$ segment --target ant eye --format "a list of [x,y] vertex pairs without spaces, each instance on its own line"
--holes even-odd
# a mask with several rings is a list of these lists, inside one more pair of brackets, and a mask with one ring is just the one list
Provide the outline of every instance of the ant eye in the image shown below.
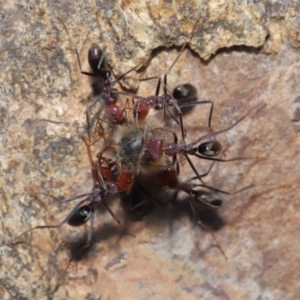
[[210,142],[201,143],[196,150],[200,154],[207,157],[212,157],[216,156],[220,153],[222,148],[221,143],[220,143],[217,141],[208,141]]
[[71,226],[80,226],[84,224],[90,219],[91,213],[91,209],[89,206],[85,205],[78,208],[78,209],[71,217],[68,221],[67,223]]

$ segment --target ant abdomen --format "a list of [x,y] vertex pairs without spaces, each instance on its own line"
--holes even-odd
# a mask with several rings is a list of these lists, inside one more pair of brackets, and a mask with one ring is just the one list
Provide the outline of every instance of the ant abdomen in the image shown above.
[[104,57],[104,53],[101,49],[97,44],[93,43],[89,49],[88,52],[88,61],[91,68],[94,73],[100,75],[102,74],[101,69],[106,69],[106,62]]
[[224,202],[220,199],[218,197],[215,193],[209,192],[203,190],[199,190],[197,191],[193,191],[195,198],[195,200],[212,208],[220,208],[223,203]]
[[126,118],[124,114],[123,115],[123,110],[116,104],[109,104],[108,106],[107,104],[106,111],[108,116],[113,124],[117,124],[121,125],[125,123],[126,122]]
[[67,222],[70,226],[75,226],[73,227],[84,225],[90,218],[92,210],[90,206],[86,205],[83,205],[77,209]]
[[182,84],[175,87],[173,91],[173,97],[180,102],[185,101],[193,100],[197,98],[197,92],[196,88],[192,85],[188,83],[184,84]]
[[169,165],[158,172],[157,171],[156,178],[158,184],[167,186],[171,188],[176,188],[178,185],[178,175],[177,171],[173,165]]
[[196,88],[192,85],[188,83],[184,84],[182,84],[175,87],[173,91],[173,97],[176,99],[182,113],[186,113],[190,111],[194,107],[197,100],[197,92]]
[[211,141],[205,142],[200,144],[199,146],[195,148],[195,152],[197,152],[201,155],[205,156],[206,157],[214,157],[218,155],[221,151],[222,150],[222,146],[220,142],[213,140]]
[[161,109],[159,106],[159,103],[164,100],[162,100],[161,97],[155,96],[148,96],[150,97],[141,98],[140,97],[136,103],[135,102],[133,113],[135,117],[137,115],[139,120],[144,120],[148,115],[150,108]]
[[119,176],[117,184],[119,190],[125,192],[123,191],[129,192],[132,186],[133,182],[133,173],[128,170],[124,169],[125,170],[121,170]]

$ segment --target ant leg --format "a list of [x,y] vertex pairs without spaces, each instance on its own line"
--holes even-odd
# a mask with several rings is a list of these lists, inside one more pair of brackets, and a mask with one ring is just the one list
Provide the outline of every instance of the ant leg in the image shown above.
[[[130,69],[118,77],[113,81],[113,85],[117,82],[123,79],[127,75],[133,71],[144,65],[149,61],[150,61],[151,58],[146,58],[148,59],[145,59],[140,63]],[[140,79],[137,80],[141,81]]]
[[177,124],[179,126],[180,126],[180,122],[178,121],[174,115],[169,109],[169,105],[167,106],[166,107],[166,108],[168,112],[168,113],[171,117]]
[[[206,170],[208,171],[204,173],[200,175],[199,174],[200,178],[207,176],[211,171],[215,163],[214,161],[210,166],[208,170]],[[187,181],[189,182],[193,180],[198,179],[198,176],[194,176],[196,177],[193,177]]]
[[[188,156],[189,155],[184,155],[186,158],[190,166],[196,175],[197,178],[204,184],[205,184],[202,179],[202,177],[206,176],[209,173],[205,173],[205,175],[203,176],[199,174],[197,170]],[[210,167],[210,169],[209,172],[211,169]]]
[[251,188],[257,186],[256,184],[253,184],[245,187],[236,191],[232,192],[225,191],[220,189],[215,188],[205,184],[196,184],[192,186],[195,186],[193,187],[199,186],[204,187],[211,190],[222,193],[223,194],[230,195],[234,195],[239,193],[243,191]]
[[108,203],[106,203],[103,201],[101,202],[102,204],[112,216],[116,221],[119,225],[121,223],[120,221],[113,212],[107,204]]
[[200,226],[209,232],[212,236],[215,242],[217,247],[220,251],[226,260],[228,260],[227,256],[226,256],[225,252],[218,241],[215,234],[213,230],[207,226],[199,219],[198,220],[198,225]]
[[[211,124],[213,109],[214,105],[213,101],[209,100],[204,100],[202,101],[192,102],[181,105],[183,104],[181,104],[178,106],[181,112],[181,108],[186,107],[187,107],[204,104],[211,104],[211,106],[208,121],[208,127],[211,128]],[[170,102],[166,107],[167,110],[169,114],[172,118],[177,124],[177,125],[181,127],[180,121],[178,121],[174,115],[173,115],[169,109],[169,106],[172,106]],[[186,134],[186,133],[185,129],[184,132],[184,138]],[[179,111],[178,114],[180,115]]]
[[88,248],[90,247],[92,237],[93,227],[95,216],[94,208],[92,207],[91,217],[90,222],[90,224],[87,237],[87,241],[85,245],[79,249],[76,253],[69,261],[66,267],[63,272],[60,276],[55,286],[54,291],[56,292],[59,286],[59,285],[64,277],[72,261],[82,253]]
[[212,229],[207,226],[202,222],[200,218],[196,212],[196,211],[192,202],[192,199],[190,195],[189,199],[189,203],[191,208],[194,215],[197,219],[197,224],[209,232],[212,236],[217,246],[217,247],[220,251],[226,260],[227,260],[227,257],[225,253],[217,239],[215,235],[215,234]]
[[[89,137],[90,139],[90,133],[91,123],[90,114],[92,109],[102,98],[104,93],[103,92],[99,95],[98,95],[88,107],[85,112],[86,114],[87,125],[87,129]],[[102,101],[99,111],[98,110],[97,114],[94,119],[94,120],[99,118],[97,117],[100,116],[104,108],[106,102]]]
[[102,49],[101,57],[100,58],[97,66],[97,70],[103,70],[101,67],[102,63],[104,62],[105,56],[106,47],[105,45]]
[[260,104],[253,107],[242,117],[235,122],[235,123],[228,127],[224,129],[214,132],[208,134],[201,137],[197,140],[194,142],[190,144],[193,145],[194,145],[198,143],[202,140],[216,136],[229,130],[233,128],[250,114],[250,112],[256,108],[261,108],[266,106],[266,104]]
[[[207,176],[209,174],[213,167],[215,162],[213,162],[210,166],[207,172],[200,175],[200,178]],[[198,179],[198,176],[195,176],[193,177],[186,182],[189,182],[193,180]]]
[[[148,196],[153,200],[160,205],[163,205],[163,203],[156,197],[152,194],[145,188],[140,184],[137,183],[138,187],[139,188]],[[134,206],[129,209],[132,210],[136,209],[145,204],[149,201],[145,200],[143,201],[142,201]],[[130,196],[129,194],[128,196]]]
[[[86,199],[81,201],[77,204],[75,206],[67,216],[57,225],[46,225],[36,226],[24,232],[12,240],[12,241],[9,245],[15,244],[16,239],[17,240],[24,235],[36,229],[55,228],[59,228],[63,226],[74,214],[82,204],[83,203],[87,200]],[[62,203],[64,203],[75,200],[75,199],[84,197],[86,194],[82,195],[80,195],[76,197],[72,197],[72,198],[65,200],[67,201]],[[87,195],[89,195],[88,193]]]
[[149,81],[154,79],[158,80],[157,86],[156,89],[155,95],[158,96],[160,88],[161,81],[161,77],[157,76],[151,76],[153,77],[139,78],[136,80],[140,81]]
[[210,100],[199,100],[201,101],[193,102],[189,102],[181,104],[178,106],[181,108],[185,107],[189,107],[197,105],[207,104],[211,104],[211,106],[209,116],[208,123],[208,127],[211,128],[211,123],[213,111],[214,106],[214,102]]
[[242,157],[225,160],[226,159],[211,158],[203,156],[201,156],[194,154],[198,157],[204,159],[213,161],[213,162],[208,171],[208,172],[205,173],[201,175],[200,176],[197,170],[188,156],[189,155],[185,155],[186,158],[190,166],[196,175],[196,176],[189,180],[190,181],[195,179],[199,179],[202,183],[204,185],[198,185],[201,186],[206,187],[212,190],[214,190],[225,194],[232,195],[238,192],[240,192],[251,187],[255,186],[256,185],[251,185],[238,191],[234,193],[225,192],[206,185],[201,178],[207,176],[211,170],[213,166],[216,161],[221,162],[226,162],[238,160],[243,159],[254,159],[252,158],[244,158]]
[[[88,154],[92,169],[92,173],[94,173],[94,169],[96,171],[98,176],[97,176],[103,189],[107,191],[107,187],[102,175],[101,172],[99,165],[95,163],[92,157],[92,155],[90,147],[91,145],[90,146],[84,137],[83,138],[83,139],[86,145]],[[94,182],[94,184],[97,180],[94,178],[93,177]],[[96,167],[96,170],[95,169]]]
[[[170,96],[170,99],[173,104],[173,105],[177,111],[177,112],[179,116],[179,124],[181,132],[182,141],[185,143],[185,132],[183,124],[182,113],[180,108],[173,96],[169,93],[169,90],[168,92]],[[178,125],[178,122],[173,118],[176,122]],[[167,89],[166,85],[165,88]]]
[[159,94],[161,82],[161,77],[158,77],[158,81],[156,89],[155,96],[158,96]]
[[[199,18],[198,17],[194,25],[190,36],[188,40],[184,42],[176,58],[171,65],[167,71],[164,75],[164,92],[165,94],[169,94],[171,96],[170,100],[172,101],[174,106],[178,112],[180,121],[179,122],[180,124],[182,137],[183,141],[185,136],[182,124],[182,113],[176,101],[167,88],[167,76],[182,54],[186,46],[191,40],[195,31],[196,27],[199,22]],[[172,115],[170,114],[172,117],[176,122],[178,125],[178,123]]]
[[[104,144],[106,144],[105,133],[105,129],[102,124],[101,122],[107,122],[101,119],[102,118],[97,118],[97,119],[93,132],[93,138],[97,140],[99,139],[96,137],[96,133],[98,132],[99,133],[98,137],[100,136],[103,137],[104,141]],[[93,141],[92,145],[94,143]],[[101,133],[100,131],[101,129]]]
[[169,73],[182,54],[186,46],[191,40],[195,31],[196,28],[199,22],[199,18],[198,17],[194,25],[190,36],[188,40],[186,41],[185,41],[180,50],[179,53],[176,58],[171,65],[168,70],[165,74],[166,76]]
[[86,137],[82,137],[83,140],[85,144],[87,149],[88,155],[90,162],[90,163],[92,167],[93,169],[95,165],[94,159],[93,161],[91,150],[91,145],[93,144],[89,144],[85,138]]
[[87,193],[75,196],[72,197],[61,201],[61,203],[67,203],[75,200],[81,198],[88,196],[89,196],[93,195],[93,191],[92,193]]
[[77,58],[78,63],[80,71],[81,74],[93,77],[99,77],[98,75],[93,73],[84,71],[82,70],[80,58],[78,52],[76,48],[75,48],[70,35],[68,30],[67,26],[61,17],[58,16],[57,18],[63,26],[68,36],[71,47],[75,53]]
[[195,153],[196,154],[192,154],[195,156],[199,158],[212,161],[225,162],[229,162],[238,160],[247,159],[259,159],[256,157],[240,157],[229,159],[225,159],[210,157],[200,155]]
[[[87,147],[89,147],[89,148],[103,138],[104,140],[105,138],[105,137],[109,132],[111,129],[108,129],[107,131],[102,134],[102,135],[97,138],[92,142],[89,144],[88,143],[85,138],[86,137],[82,137],[82,138],[84,141]],[[91,151],[90,152],[91,154]]]

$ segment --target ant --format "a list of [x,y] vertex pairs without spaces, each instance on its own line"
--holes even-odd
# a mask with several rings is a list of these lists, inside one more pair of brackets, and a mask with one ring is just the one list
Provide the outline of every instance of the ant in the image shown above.
[[86,244],[79,249],[71,258],[68,263],[63,272],[56,283],[54,291],[57,290],[69,267],[72,261],[87,249],[91,245],[94,221],[95,219],[95,207],[101,205],[108,211],[118,224],[120,224],[119,220],[107,203],[114,195],[120,194],[126,191],[126,187],[129,179],[123,169],[119,170],[115,160],[114,161],[109,158],[103,156],[105,149],[97,154],[97,161],[93,160],[91,155],[90,146],[87,141],[83,139],[87,147],[88,154],[91,164],[92,177],[94,181],[94,186],[92,192],[78,195],[72,197],[61,201],[63,204],[75,201],[76,200],[84,198],[85,199],[79,201],[71,210],[65,218],[57,225],[46,225],[36,226],[27,230],[15,238],[13,240],[10,244],[15,244],[15,241],[24,235],[37,229],[54,228],[60,228],[66,223],[71,226],[81,226],[90,221],[89,227],[87,233],[87,237]]
[[68,268],[73,260],[77,257],[90,246],[92,237],[93,227],[95,216],[95,206],[102,205],[112,216],[119,224],[120,222],[112,211],[106,202],[109,195],[110,194],[99,185],[95,185],[92,192],[78,195],[71,197],[60,202],[63,203],[68,203],[82,198],[86,199],[81,200],[76,204],[65,218],[57,225],[46,225],[36,226],[27,230],[12,240],[12,242],[8,245],[12,245],[24,235],[37,229],[54,228],[58,228],[62,227],[66,223],[72,226],[80,226],[86,223],[90,220],[90,225],[87,234],[87,241],[85,245],[79,249],[73,257],[69,261],[66,267],[56,283],[54,291],[58,289],[61,281],[65,275]]
[[90,115],[93,108],[98,102],[102,102],[100,108],[97,114],[99,118],[105,107],[106,112],[111,122],[116,125],[122,125],[128,122],[124,113],[124,109],[121,109],[117,103],[119,99],[119,95],[122,94],[128,95],[128,93],[123,93],[114,88],[115,84],[120,81],[130,73],[145,64],[149,60],[145,60],[141,63],[135,66],[117,78],[113,80],[113,72],[108,67],[107,61],[105,55],[105,48],[102,50],[97,44],[93,43],[88,51],[88,62],[92,72],[89,72],[82,70],[80,58],[77,50],[73,45],[67,26],[61,17],[57,17],[63,26],[69,38],[69,41],[74,52],[75,52],[81,74],[95,78],[100,78],[103,86],[103,90],[93,101],[86,110],[86,115],[88,130],[89,138],[90,136],[91,120]]
[[[241,158],[226,159],[216,158],[220,153],[222,149],[222,145],[218,141],[214,140],[203,142],[196,146],[200,141],[214,137],[231,129],[234,127],[249,115],[255,108],[260,108],[266,105],[260,104],[253,107],[242,117],[235,122],[230,126],[224,129],[204,135],[199,138],[195,141],[187,144],[183,139],[179,145],[177,136],[174,132],[170,132],[174,135],[174,142],[170,142],[164,143],[164,140],[161,138],[152,138],[146,145],[146,156],[158,158],[163,156],[163,154],[174,157],[174,160],[176,160],[176,155],[179,154],[183,155],[187,160],[190,166],[200,181],[202,181],[201,177],[189,157],[189,155],[195,156],[202,159],[214,161],[225,162],[233,161],[241,159]],[[158,128],[161,130],[169,131],[169,130],[162,128]],[[180,125],[184,131],[183,124]]]

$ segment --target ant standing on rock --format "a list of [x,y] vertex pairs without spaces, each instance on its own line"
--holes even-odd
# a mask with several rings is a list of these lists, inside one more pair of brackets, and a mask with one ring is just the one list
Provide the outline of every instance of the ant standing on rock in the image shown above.
[[118,103],[120,93],[121,94],[128,94],[126,93],[122,93],[114,88],[115,84],[124,78],[128,74],[143,65],[146,61],[132,68],[117,78],[113,80],[113,75],[111,70],[108,67],[105,56],[105,50],[101,50],[101,48],[96,44],[92,44],[88,51],[88,62],[92,72],[83,71],[81,65],[80,58],[78,52],[75,47],[74,47],[66,25],[62,18],[58,17],[58,19],[62,24],[69,38],[69,41],[76,55],[80,72],[81,74],[100,79],[102,83],[103,89],[101,93],[96,97],[86,110],[86,114],[88,129],[88,133],[90,137],[91,120],[90,115],[93,107],[99,102],[101,102],[100,108],[97,114],[99,118],[105,107],[106,113],[113,124],[117,124],[121,125],[126,123],[126,118],[124,114],[124,109],[121,109]]

